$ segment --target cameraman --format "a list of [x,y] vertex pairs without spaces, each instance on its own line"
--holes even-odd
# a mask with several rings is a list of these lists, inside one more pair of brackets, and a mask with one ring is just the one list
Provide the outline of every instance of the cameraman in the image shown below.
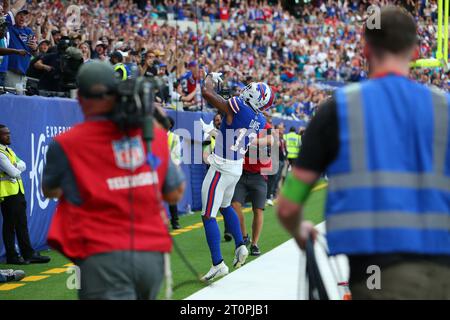
[[38,86],[39,90],[51,91],[56,92],[61,91],[61,68],[62,56],[70,45],[71,42],[69,37],[62,37],[58,43],[56,52],[48,54],[44,56],[39,60],[34,63],[34,69],[42,71],[42,75],[39,82]]
[[145,56],[144,62],[140,67],[139,65],[140,70],[140,74],[145,77],[152,78],[158,75],[159,73],[159,68],[160,62],[156,59],[156,55],[154,51],[148,51]]
[[148,165],[141,129],[133,128],[124,132],[111,120],[118,100],[117,80],[112,66],[105,62],[94,61],[81,67],[77,78],[79,86],[78,100],[86,120],[58,138],[49,146],[43,177],[43,190],[46,197],[60,199],[48,236],[48,243],[73,261],[81,270],[81,288],[79,292],[80,299],[155,299],[162,283],[164,265],[163,254],[171,251],[171,241],[167,225],[168,221],[163,205],[163,200],[173,205],[180,200],[184,191],[183,177],[170,160],[167,133],[157,126],[154,130],[153,155],[159,159],[159,164],[154,170]]
[[73,41],[68,37],[62,37],[57,46],[57,52],[55,53],[48,54],[44,56],[34,64],[35,69],[40,70],[43,72],[39,82],[38,89],[41,90],[53,92],[67,92],[72,89],[76,88],[75,79],[79,68],[83,63],[83,56],[81,51],[73,47]]
[[38,53],[31,59],[29,68],[28,69],[26,75],[28,80],[27,81],[27,85],[28,85],[30,81],[34,81],[38,83],[40,78],[44,75],[45,71],[41,69],[36,69],[35,65],[38,61],[43,59],[49,52],[50,41],[46,40],[42,40],[39,44],[38,49]]

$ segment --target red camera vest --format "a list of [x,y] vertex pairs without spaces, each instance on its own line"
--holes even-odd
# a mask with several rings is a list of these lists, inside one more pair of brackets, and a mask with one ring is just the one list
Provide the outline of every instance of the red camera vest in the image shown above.
[[156,128],[152,149],[153,153],[161,162],[156,171],[152,171],[146,160],[146,150],[141,135],[141,130],[132,130],[129,134],[130,138],[126,140],[111,121],[89,121],[76,126],[70,131],[55,138],[66,154],[75,177],[78,189],[83,202],[81,206],[75,206],[62,198],[57,207],[48,235],[48,243],[71,259],[84,259],[95,254],[126,250],[143,251],[170,252],[172,243],[170,236],[161,216],[161,211],[166,214],[161,198],[162,188],[168,168],[169,154],[166,131]]

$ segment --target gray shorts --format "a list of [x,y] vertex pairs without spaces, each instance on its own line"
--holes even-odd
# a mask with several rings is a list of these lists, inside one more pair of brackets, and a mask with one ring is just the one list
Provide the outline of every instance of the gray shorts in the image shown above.
[[251,202],[253,208],[261,209],[264,210],[265,208],[267,192],[267,179],[263,175],[251,173],[244,171],[235,189],[233,198],[232,202],[237,202],[242,205],[247,202]]
[[84,260],[75,262],[81,272],[80,277],[81,288],[79,291],[79,298],[82,300],[153,300],[157,298],[163,280],[164,272],[164,258],[162,253],[156,252],[116,251],[108,253],[94,255]]

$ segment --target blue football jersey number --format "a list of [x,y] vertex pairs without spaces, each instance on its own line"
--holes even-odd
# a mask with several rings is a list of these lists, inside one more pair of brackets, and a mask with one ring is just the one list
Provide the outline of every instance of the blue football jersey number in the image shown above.
[[252,108],[247,105],[238,97],[234,97],[227,101],[233,113],[233,120],[231,124],[227,124],[227,121],[222,121],[219,137],[216,139],[215,154],[221,157],[231,160],[243,159],[253,141],[256,139],[261,128],[265,127],[265,119],[263,115],[255,112]]

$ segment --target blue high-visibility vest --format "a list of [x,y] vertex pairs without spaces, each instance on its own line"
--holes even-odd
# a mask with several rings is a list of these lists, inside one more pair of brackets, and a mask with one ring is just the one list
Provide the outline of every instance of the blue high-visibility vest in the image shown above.
[[371,254],[394,253],[439,254],[450,255],[450,107],[449,96],[437,89],[429,88],[397,75],[390,75],[339,89],[336,94],[339,135],[339,150],[337,158],[328,168],[329,184],[326,209],[327,217],[327,236],[331,254]]

